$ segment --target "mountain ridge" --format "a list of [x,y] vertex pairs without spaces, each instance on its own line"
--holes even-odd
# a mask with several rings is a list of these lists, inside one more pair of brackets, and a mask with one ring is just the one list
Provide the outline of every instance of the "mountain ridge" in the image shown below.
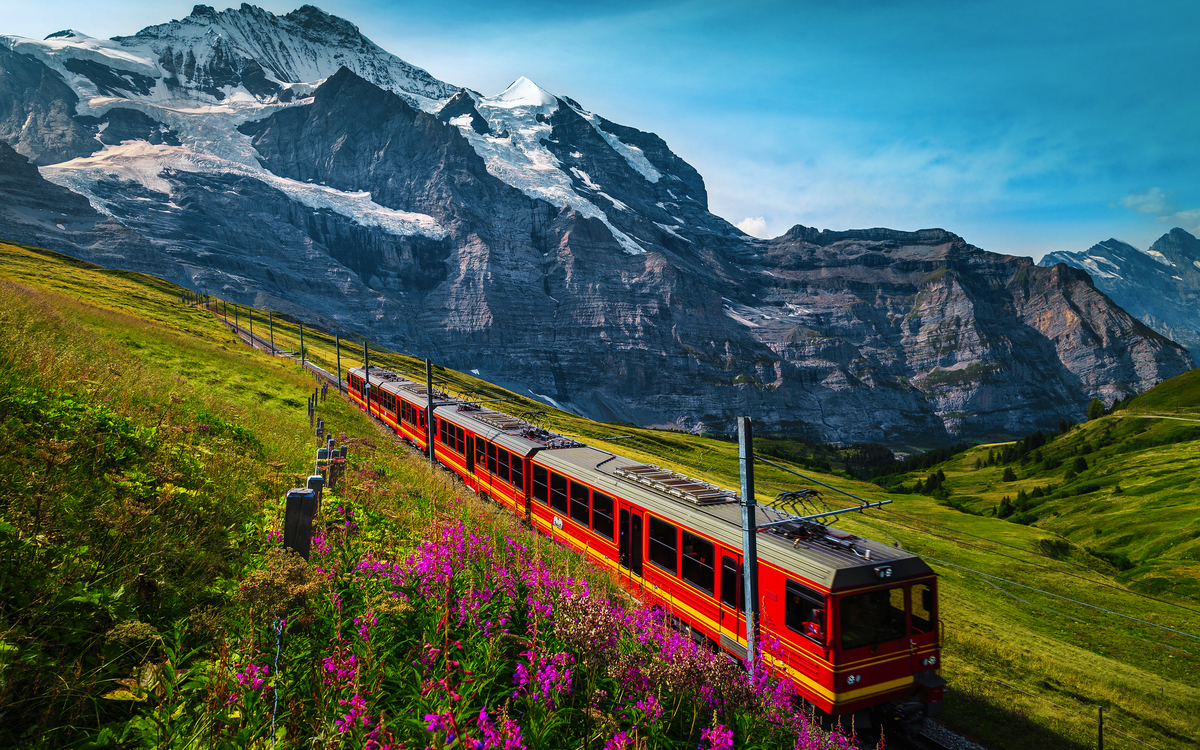
[[1144,251],[1114,238],[1101,242],[1082,252],[1057,251],[1045,255],[1038,265],[1048,266],[1060,263],[1086,270],[1095,279],[1095,285],[1131,314],[1159,333],[1178,342],[1190,350],[1194,358],[1200,356],[1200,240],[1181,228],[1173,228]]
[[[186,19],[103,42],[72,33],[39,42],[6,37],[0,62],[23,75],[0,77],[0,138],[41,168],[18,188],[47,206],[65,188],[87,198],[95,231],[71,234],[30,213],[0,213],[0,235],[75,247],[84,259],[155,273],[196,289],[358,332],[395,349],[420,354],[575,412],[606,419],[682,429],[726,431],[735,415],[753,413],[763,427],[837,442],[940,443],[956,437],[1017,435],[1081,415],[1091,397],[1116,400],[1192,367],[1191,356],[1114,305],[1082,273],[1039,268],[1029,259],[987,253],[944,229],[819,231],[799,225],[773,241],[754,239],[709,211],[703,178],[654,134],[618,125],[523,78],[495,97],[421,78],[411,66],[315,8],[282,17],[247,5],[221,12],[201,5]],[[350,41],[315,50],[310,39],[326,26]],[[244,56],[256,44],[280,54],[261,60]],[[34,129],[20,127],[29,112],[41,113]],[[214,25],[241,35],[210,34]]]

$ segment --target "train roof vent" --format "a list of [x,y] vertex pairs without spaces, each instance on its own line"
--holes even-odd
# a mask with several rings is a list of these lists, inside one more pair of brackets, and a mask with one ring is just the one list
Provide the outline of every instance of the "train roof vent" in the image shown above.
[[373,380],[378,380],[382,382],[397,382],[406,380],[407,379],[390,371],[375,367],[370,368],[370,375]]
[[[423,385],[412,382],[404,388],[411,393],[418,396],[428,396],[428,389]],[[434,387],[433,393],[434,399],[445,401],[451,399],[446,393]]]
[[467,408],[471,404],[465,404],[459,407],[459,411],[472,411],[473,418],[484,422],[511,435],[517,435],[541,444],[548,449],[555,449],[584,447],[584,444],[567,437],[554,433],[526,419],[474,406],[474,410]]
[[[475,418],[501,430],[508,432],[516,432],[529,425],[524,421],[512,416],[489,410],[481,409],[472,415]],[[459,410],[465,410],[460,405]]]
[[651,487],[661,492],[697,505],[708,505],[738,501],[738,494],[709,483],[654,465],[640,464],[614,468],[614,473],[622,479]]

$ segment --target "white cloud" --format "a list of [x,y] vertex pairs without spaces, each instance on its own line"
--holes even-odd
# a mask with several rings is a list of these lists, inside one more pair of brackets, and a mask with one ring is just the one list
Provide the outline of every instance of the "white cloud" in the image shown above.
[[765,218],[761,216],[757,217],[748,217],[735,224],[737,228],[752,236],[764,239],[769,239],[772,237],[768,233]]
[[1153,187],[1145,191],[1128,195],[1121,199],[1121,204],[1137,213],[1154,216],[1159,222],[1175,227],[1180,227],[1195,233],[1200,232],[1200,209],[1182,210],[1177,210],[1174,202],[1164,191],[1157,187]]
[[1174,208],[1172,202],[1163,190],[1157,187],[1153,187],[1145,191],[1130,194],[1121,199],[1121,204],[1137,213],[1162,217],[1173,212]]

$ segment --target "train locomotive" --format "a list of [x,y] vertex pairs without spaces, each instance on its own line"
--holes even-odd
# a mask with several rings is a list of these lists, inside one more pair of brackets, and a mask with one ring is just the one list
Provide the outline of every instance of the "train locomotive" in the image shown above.
[[[431,401],[426,386],[379,368],[359,368],[348,370],[349,397],[419,449],[427,451],[427,433],[434,436],[434,458],[478,493],[510,509],[541,532],[581,552],[644,603],[661,606],[695,640],[744,660],[747,654],[745,609],[743,601],[741,512],[738,494],[696,479],[592,447],[435,390]],[[765,664],[794,683],[799,694],[823,714],[860,727],[897,722],[909,728],[941,712],[946,682],[939,676],[941,627],[937,607],[937,579],[930,567],[914,554],[800,519],[760,529],[758,536],[759,643],[772,642],[772,649],[761,649]]]

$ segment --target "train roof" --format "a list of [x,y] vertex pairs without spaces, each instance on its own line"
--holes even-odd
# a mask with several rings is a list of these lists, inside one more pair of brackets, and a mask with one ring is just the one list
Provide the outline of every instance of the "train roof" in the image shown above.
[[[541,448],[579,447],[581,443],[551,432],[518,418],[454,398],[434,388],[434,409],[438,416],[467,429],[489,441],[526,458]],[[423,410],[428,406],[426,386],[381,368],[371,367],[370,379],[373,386],[387,391]],[[361,377],[364,369],[360,367],[349,370]]]
[[[519,455],[582,480],[603,491],[627,499],[665,519],[699,531],[733,549],[742,549],[742,511],[738,494],[709,483],[594,448],[530,424],[524,420],[459,400],[434,388],[434,409],[438,415]],[[785,529],[761,528],[764,521],[759,517],[758,557],[833,591],[932,574],[932,569],[915,554],[870,540],[813,524],[818,533],[782,533]],[[384,389],[422,409],[428,404],[426,386],[381,368],[371,367],[371,386]],[[349,369],[362,378],[363,367]]]
[[[586,447],[537,453],[534,462],[572,475],[608,493],[620,496],[670,521],[698,530],[729,547],[740,550],[742,546],[742,510],[737,494],[724,489],[724,500],[692,502],[645,481],[645,465],[618,455]],[[933,571],[925,562],[912,553],[870,540],[829,529],[830,533],[792,538],[760,528],[757,539],[759,558],[796,573],[826,588],[835,591],[929,574]],[[671,479],[657,484],[671,488]],[[890,569],[890,574],[884,579],[881,569]],[[760,527],[764,521],[761,515],[757,520]],[[680,484],[688,478],[678,475]]]

